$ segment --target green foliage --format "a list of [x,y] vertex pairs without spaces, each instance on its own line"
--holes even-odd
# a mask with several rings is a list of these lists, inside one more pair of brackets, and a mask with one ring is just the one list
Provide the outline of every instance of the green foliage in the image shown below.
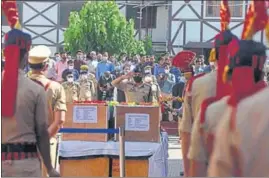
[[151,36],[146,36],[143,42],[144,42],[144,47],[147,55],[151,55],[152,53],[152,40]]
[[131,55],[136,54],[146,54],[143,41],[139,41],[134,38],[134,24],[133,20],[127,21],[123,14],[122,15],[117,5],[114,1],[87,1],[83,6],[80,12],[71,12],[69,18],[69,25],[64,34],[65,50],[69,51],[73,54],[79,49],[86,51],[95,51],[102,52],[106,51],[111,54],[119,54],[123,52]]

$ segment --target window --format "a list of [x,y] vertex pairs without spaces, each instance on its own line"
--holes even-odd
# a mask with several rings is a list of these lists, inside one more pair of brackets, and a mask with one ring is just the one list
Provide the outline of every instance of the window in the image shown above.
[[[21,24],[22,22],[22,2],[18,2],[17,0],[17,6],[19,13],[19,18]],[[9,25],[6,18],[5,14],[4,14],[2,10],[1,17],[2,26],[8,26]]]
[[[219,17],[220,9],[220,5],[221,1],[217,0],[208,0],[203,2],[207,3],[206,4],[206,17]],[[231,13],[231,17],[235,17],[238,18],[243,17],[243,12],[244,4],[243,0],[241,0],[236,1],[228,1],[229,5],[230,13]]]
[[75,11],[80,11],[84,3],[84,1],[60,1],[60,17],[59,21],[60,25],[65,26],[63,27],[67,27],[68,25],[68,21],[70,13],[70,12]]
[[[155,6],[150,6],[143,8],[142,11],[141,28],[156,28],[157,14],[157,7]],[[139,11],[140,11],[139,7],[135,7],[134,9],[134,6],[127,5],[126,8],[126,19],[128,20],[132,18],[133,19],[134,19],[135,24],[135,28],[138,29],[139,29],[140,19],[140,15]]]

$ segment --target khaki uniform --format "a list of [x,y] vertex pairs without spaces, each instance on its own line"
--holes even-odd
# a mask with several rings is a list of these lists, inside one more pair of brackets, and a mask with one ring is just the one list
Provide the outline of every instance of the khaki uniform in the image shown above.
[[79,94],[79,101],[89,101],[94,99],[95,97],[96,99],[96,93],[95,86],[93,81],[88,79],[79,79],[78,82],[80,87]]
[[158,102],[160,97],[160,88],[158,84],[154,83],[152,85],[151,83],[152,97],[152,102]]
[[269,177],[269,171],[268,167],[269,163],[269,153],[268,155],[269,145],[268,139],[269,137],[269,107],[268,103],[269,99],[269,89],[268,87],[243,100],[238,104],[235,116],[230,119],[230,117],[225,117],[221,122],[218,127],[214,149],[210,162],[208,172],[210,176],[216,177],[220,176],[227,177],[239,176],[246,177]]
[[143,78],[144,80],[144,82],[151,86],[152,94],[152,102],[158,102],[161,94],[161,91],[159,85],[158,85],[156,77],[153,75],[147,75]]
[[75,82],[69,83],[71,82],[63,82],[62,85],[64,89],[66,96],[66,103],[72,103],[74,101],[79,101],[80,86],[79,83]]
[[[47,97],[48,101],[51,106],[48,107],[51,107],[51,112],[56,111],[67,111],[66,104],[66,97],[64,89],[59,83],[52,81],[48,79],[43,75],[37,74],[32,74],[30,77],[30,79],[35,80],[39,82],[44,86],[45,86],[48,84],[49,84],[47,90],[46,88]],[[52,124],[54,118],[53,117],[53,113],[51,113],[50,112],[49,125]]]
[[[67,111],[66,102],[66,98],[64,88],[58,83],[48,79],[45,75],[32,73],[29,77],[30,79],[34,81],[40,85],[45,88],[48,103],[48,107],[49,115],[48,119],[49,123],[49,127],[54,121],[54,112],[57,111]],[[43,46],[38,46],[36,47],[31,49],[29,53],[29,62],[30,64],[35,63],[41,63],[43,62],[38,60],[45,60],[49,57],[49,53],[48,52],[46,57],[46,51],[50,52],[50,51],[47,47]],[[50,149],[51,153],[51,157],[52,165],[54,165],[56,161],[56,151],[57,153],[56,146],[57,144],[56,135],[50,139],[51,145]],[[42,165],[43,172],[42,173],[43,176],[46,176],[46,170],[44,165]],[[39,55],[42,54],[41,56]]]
[[180,130],[182,132],[186,132],[191,133],[192,129],[192,125],[199,112],[201,104],[202,103],[204,99],[215,96],[216,94],[216,82],[217,78],[216,71],[212,71],[214,72],[209,73],[194,80],[191,87],[192,88],[190,92],[189,91],[185,91],[184,97],[183,108],[183,116],[181,121]]
[[[36,137],[42,137],[43,129],[48,127],[48,110],[43,108],[47,108],[47,103],[46,94],[44,88],[35,83],[28,78],[24,76],[24,71],[20,70],[18,78],[18,88],[17,94],[15,114],[12,118],[8,118],[2,117],[2,144],[11,143],[37,143]],[[24,176],[27,177],[41,177],[41,164],[39,158],[29,158],[31,159],[13,160],[2,161],[2,176],[7,177],[11,176],[20,177]]]
[[89,73],[88,76],[89,80],[93,83],[93,90],[92,88],[93,92],[93,99],[97,99],[97,84],[98,86],[97,81],[95,75],[91,73]]
[[[53,123],[54,119],[53,111],[67,111],[66,104],[65,92],[63,88],[59,83],[52,81],[48,79],[43,75],[35,74],[33,74],[29,77],[33,80],[35,80],[39,82],[44,86],[45,86],[48,84],[49,84],[47,89],[46,90],[48,103],[49,113],[49,125],[51,125]],[[57,149],[56,151],[57,140],[55,136],[54,137],[50,139],[51,145],[50,149],[51,153],[51,160],[53,165],[54,165],[57,158],[56,159],[56,155]],[[44,165],[42,165],[43,172],[42,175],[45,176],[46,174],[46,170]]]
[[135,83],[133,82],[120,82],[120,83],[113,86],[125,92],[126,100],[126,102],[152,102],[152,90],[150,85],[145,83],[144,83],[139,86],[135,86]]
[[213,103],[209,105],[206,111],[205,117],[205,121],[201,124],[200,116],[200,112],[194,122],[194,125],[192,130],[191,139],[191,144],[189,149],[188,158],[192,160],[208,163],[212,149],[212,145],[217,126],[221,120],[221,116],[225,113],[228,107],[227,103],[229,96],[226,96],[220,100]]

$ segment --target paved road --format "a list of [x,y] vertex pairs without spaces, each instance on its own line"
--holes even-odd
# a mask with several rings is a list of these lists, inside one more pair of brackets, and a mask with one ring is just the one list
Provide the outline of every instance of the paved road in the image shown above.
[[180,172],[183,172],[183,164],[182,157],[181,146],[179,142],[178,141],[179,138],[176,136],[169,136],[169,151],[168,149],[169,154],[168,167],[168,177],[181,177]]

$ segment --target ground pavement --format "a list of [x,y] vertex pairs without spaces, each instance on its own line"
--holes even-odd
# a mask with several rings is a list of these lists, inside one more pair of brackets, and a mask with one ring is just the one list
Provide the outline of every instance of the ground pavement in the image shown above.
[[179,173],[183,172],[183,164],[182,155],[181,146],[179,142],[178,143],[179,137],[177,136],[169,136],[169,151],[168,149],[169,154],[168,167],[168,177],[179,177],[182,175]]

